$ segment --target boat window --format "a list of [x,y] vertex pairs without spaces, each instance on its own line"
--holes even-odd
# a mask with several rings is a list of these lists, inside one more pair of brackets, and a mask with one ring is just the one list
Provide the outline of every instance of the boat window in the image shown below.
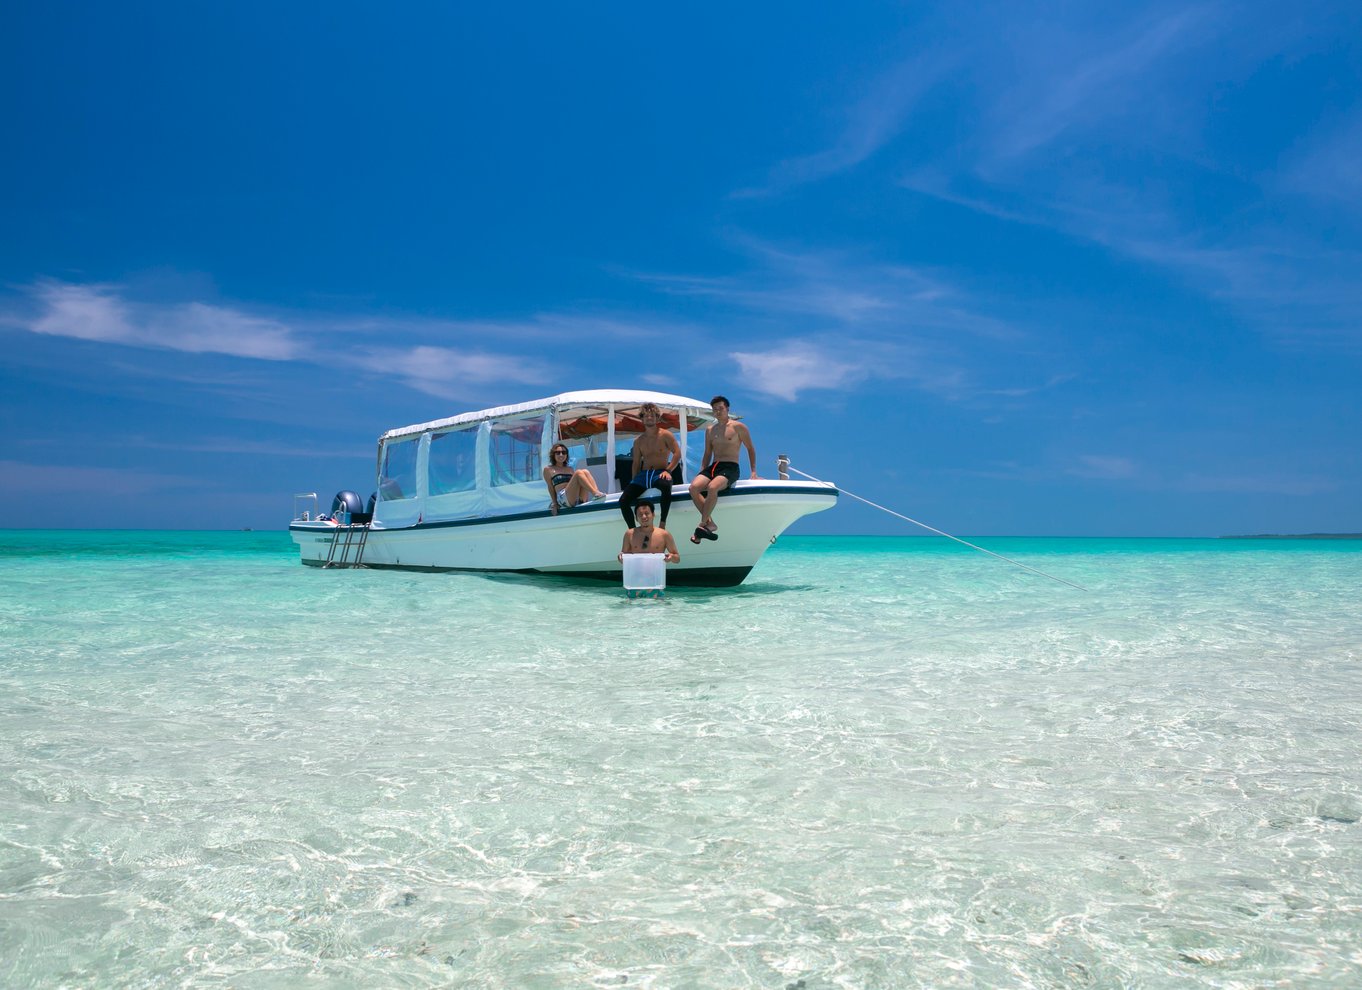
[[474,490],[476,486],[476,458],[477,428],[473,427],[451,432],[432,435],[428,467],[428,491],[430,495],[436,495]]
[[546,421],[544,413],[531,417],[496,421],[491,424],[491,447],[490,451],[491,485],[502,486],[540,480],[543,466],[541,449]]
[[388,442],[384,447],[383,463],[379,485],[379,496],[382,501],[390,501],[415,497],[417,493],[416,480],[417,454],[420,438],[416,437],[411,439],[397,442]]

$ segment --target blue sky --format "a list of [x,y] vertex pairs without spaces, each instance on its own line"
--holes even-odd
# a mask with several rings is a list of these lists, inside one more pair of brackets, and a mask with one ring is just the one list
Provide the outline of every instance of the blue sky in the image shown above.
[[[763,468],[788,451],[797,467],[947,530],[964,534],[1165,535],[1362,530],[1362,101],[1362,9],[1354,4],[1045,4],[473,5],[53,3],[8,6],[0,40],[0,470],[11,526],[282,528],[296,490],[372,489],[374,439],[387,428],[576,388],[643,386],[705,398],[723,391],[752,429]],[[914,532],[888,517],[849,504],[801,523],[800,532]]]

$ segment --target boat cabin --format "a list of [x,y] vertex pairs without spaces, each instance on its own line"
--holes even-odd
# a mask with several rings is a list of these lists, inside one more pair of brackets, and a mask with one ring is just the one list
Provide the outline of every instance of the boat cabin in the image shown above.
[[619,493],[630,479],[633,440],[644,431],[638,410],[644,403],[653,402],[662,410],[662,428],[672,431],[682,451],[681,477],[693,477],[703,452],[703,430],[715,420],[708,404],[687,397],[639,390],[596,390],[565,393],[536,401],[484,410],[388,431],[378,441],[378,484],[373,519],[376,525],[389,528],[544,511],[548,496],[542,475],[550,449],[557,441],[567,445],[572,466],[589,468],[602,492]]

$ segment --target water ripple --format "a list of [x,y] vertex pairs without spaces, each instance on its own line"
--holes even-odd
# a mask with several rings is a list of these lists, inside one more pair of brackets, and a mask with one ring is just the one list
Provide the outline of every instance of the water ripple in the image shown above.
[[1038,540],[998,549],[1093,588],[1084,596],[966,554],[911,545],[785,540],[737,591],[676,591],[660,602],[630,603],[609,588],[515,578],[303,570],[273,534],[84,536],[66,552],[5,552],[0,591],[0,980],[6,985],[213,985],[723,987],[1240,987],[1362,984],[1362,762],[1358,758],[1362,653],[1356,552],[1327,547]]

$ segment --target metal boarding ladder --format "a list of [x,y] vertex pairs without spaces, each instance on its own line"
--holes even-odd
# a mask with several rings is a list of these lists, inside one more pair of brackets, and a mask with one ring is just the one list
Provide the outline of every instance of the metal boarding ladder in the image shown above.
[[[344,524],[345,535],[343,544],[339,528],[331,543],[326,562],[323,566],[328,568],[334,567],[341,568],[364,566],[362,561],[370,529],[370,524]],[[350,552],[354,549],[354,559],[350,561]],[[337,553],[338,546],[340,549],[338,560]]]

